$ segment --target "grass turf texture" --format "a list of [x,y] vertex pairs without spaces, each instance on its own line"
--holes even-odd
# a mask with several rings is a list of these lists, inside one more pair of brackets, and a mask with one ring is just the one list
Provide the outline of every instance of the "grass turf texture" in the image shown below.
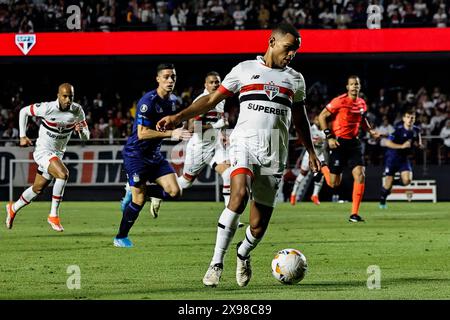
[[[355,224],[347,221],[350,204],[322,203],[319,208],[310,203],[301,203],[294,207],[280,203],[275,210],[266,236],[252,254],[253,277],[247,288],[238,287],[235,280],[235,244],[244,238],[245,227],[238,230],[227,254],[221,282],[217,288],[205,288],[201,281],[212,255],[216,234],[217,218],[222,209],[222,203],[194,202],[164,202],[159,219],[151,219],[147,204],[129,235],[136,247],[129,249],[113,247],[112,242],[121,218],[119,202],[62,202],[62,222],[66,232],[58,233],[50,229],[46,219],[50,204],[46,202],[36,202],[20,211],[11,230],[0,228],[0,299],[191,299],[195,300],[284,299],[446,299],[450,297],[449,275],[450,265],[450,203],[389,203],[389,210],[380,210],[376,203],[363,203],[360,209],[367,222]],[[286,248],[298,248],[307,256],[309,269],[305,279],[298,285],[289,286],[279,283],[272,277],[270,269],[271,261],[277,251]],[[75,264],[81,269],[81,290],[68,290],[66,283],[68,276],[67,267]],[[381,268],[381,289],[367,289],[367,267],[375,264]],[[248,208],[241,220],[248,223]]]

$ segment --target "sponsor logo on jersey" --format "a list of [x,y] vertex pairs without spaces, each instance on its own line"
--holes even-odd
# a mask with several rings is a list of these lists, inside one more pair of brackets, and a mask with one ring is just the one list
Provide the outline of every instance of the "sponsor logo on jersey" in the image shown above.
[[277,96],[280,90],[280,88],[272,82],[268,83],[270,84],[265,84],[264,86],[264,90],[266,94],[269,98],[271,100],[276,96]]
[[288,111],[286,110],[280,109],[273,107],[266,106],[252,103],[249,103],[247,108],[251,110],[260,111],[261,113],[261,111],[265,113],[273,114],[281,116],[286,116],[288,115]]
[[155,105],[155,109],[157,113],[163,113],[163,109],[160,105],[156,104]]
[[251,78],[251,80],[260,78],[260,75],[253,75]]
[[142,104],[140,108],[140,110],[143,114],[144,113],[148,110],[148,106],[146,104]]
[[15,37],[15,43],[24,55],[27,55],[35,44],[36,42],[36,35],[34,34],[16,34]]

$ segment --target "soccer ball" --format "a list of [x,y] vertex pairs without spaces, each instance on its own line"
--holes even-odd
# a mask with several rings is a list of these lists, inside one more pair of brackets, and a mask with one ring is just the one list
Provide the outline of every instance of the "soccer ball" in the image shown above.
[[283,284],[294,284],[300,282],[304,277],[307,271],[307,264],[306,257],[298,250],[289,248],[279,251],[272,261],[272,275]]

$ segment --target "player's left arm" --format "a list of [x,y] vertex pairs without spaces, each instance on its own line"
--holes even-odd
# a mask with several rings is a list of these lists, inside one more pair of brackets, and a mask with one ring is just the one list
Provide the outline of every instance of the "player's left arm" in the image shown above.
[[79,136],[82,141],[86,141],[90,139],[90,132],[85,118],[85,114],[83,110],[83,109],[80,108],[80,113],[78,119],[78,121],[76,122],[74,130],[78,133]]
[[298,136],[303,145],[304,145],[310,156],[310,161],[311,169],[315,172],[319,171],[321,165],[319,160],[316,154],[314,146],[312,140],[310,128],[310,123],[306,111],[305,104],[305,100],[300,101],[294,101],[292,111],[293,122]]

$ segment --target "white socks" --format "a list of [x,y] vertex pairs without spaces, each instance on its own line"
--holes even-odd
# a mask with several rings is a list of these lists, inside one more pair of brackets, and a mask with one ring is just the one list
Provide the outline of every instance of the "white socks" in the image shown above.
[[300,173],[299,174],[296,179],[294,184],[293,189],[291,194],[296,196],[298,191],[299,185],[300,187],[301,181],[306,177],[304,176]]
[[16,213],[23,207],[29,204],[39,195],[32,190],[32,186],[31,186],[25,190],[20,197],[13,205],[12,207],[14,212]]
[[228,167],[222,174],[223,183],[223,187],[222,192],[224,198],[225,208],[228,205],[230,197],[230,187],[231,179],[230,175],[232,170],[231,171],[231,167]]
[[319,182],[314,182],[314,186],[313,195],[318,195],[322,187],[324,179],[323,175]]
[[244,259],[248,257],[250,253],[257,245],[262,239],[263,238],[256,238],[252,235],[250,230],[250,226],[248,226],[246,230],[246,234],[245,238],[242,243],[238,249],[238,254]]
[[237,228],[239,220],[240,215],[234,212],[227,208],[225,208],[222,213],[219,219],[218,224],[217,232],[216,241],[213,258],[212,257],[211,265],[219,263],[223,264],[224,256],[232,240]]
[[62,200],[63,195],[65,186],[66,186],[67,180],[56,178],[53,187],[52,201],[50,215],[52,217],[57,217],[59,213],[59,209],[60,203]]
[[178,177],[177,180],[180,187],[180,188],[185,189],[190,188],[192,186],[193,182],[194,181],[190,181],[185,178],[184,175],[182,175]]

